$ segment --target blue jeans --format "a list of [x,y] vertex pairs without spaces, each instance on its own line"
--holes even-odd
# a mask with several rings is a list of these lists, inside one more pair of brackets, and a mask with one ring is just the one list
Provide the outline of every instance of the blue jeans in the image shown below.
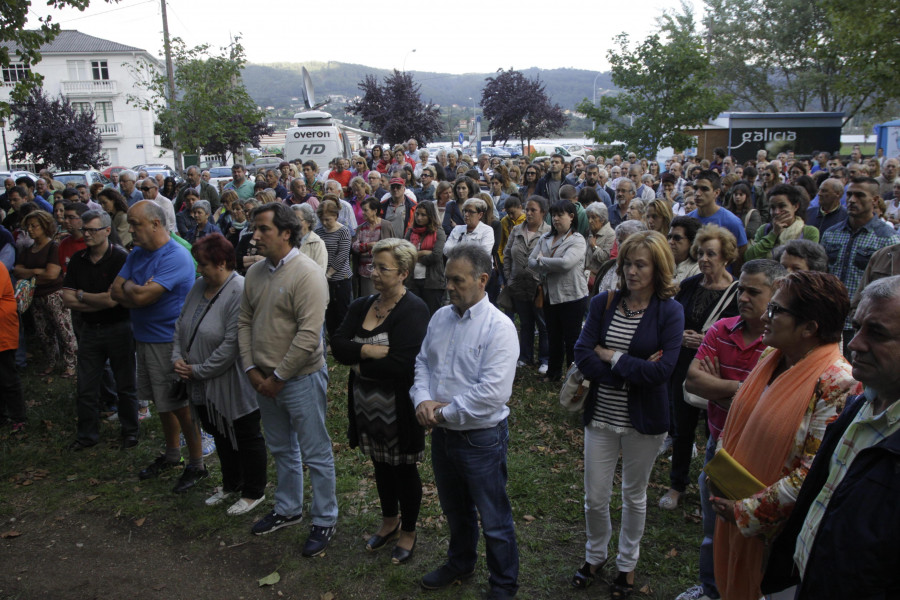
[[336,524],[338,512],[335,473],[331,441],[325,425],[327,402],[326,390],[328,381],[327,369],[324,365],[319,371],[289,379],[275,399],[257,394],[267,447],[275,462],[278,481],[275,496],[275,510],[279,515],[291,517],[303,513],[303,463],[308,466],[313,498],[310,507],[312,525],[331,527]]
[[[706,482],[707,478],[706,474],[701,471],[698,482],[701,502],[701,509],[703,538],[700,549],[699,576],[705,594],[711,598],[720,598],[715,580],[714,567],[713,541],[717,516],[709,500],[709,489]],[[704,462],[704,466],[711,460],[715,453],[716,443],[711,436],[707,443]]]
[[490,587],[514,595],[518,588],[519,557],[510,503],[506,492],[508,431],[505,420],[494,427],[467,431],[456,431],[438,427],[432,432],[432,462],[442,510],[447,517],[450,533],[448,556],[448,566],[458,574],[467,574],[474,570],[477,559],[476,549],[479,537],[478,518],[480,514],[485,541]]
[[535,306],[533,301],[513,298],[514,309],[520,320],[519,342],[520,348],[519,360],[529,364],[533,363],[535,328],[537,328],[538,340],[538,359],[541,364],[547,364],[549,360],[549,348],[546,325],[543,311]]

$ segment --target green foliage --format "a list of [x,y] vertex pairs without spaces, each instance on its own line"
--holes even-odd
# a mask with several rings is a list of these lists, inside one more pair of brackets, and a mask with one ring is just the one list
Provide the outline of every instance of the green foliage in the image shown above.
[[[882,0],[880,5],[801,0],[705,0],[706,8],[705,24],[708,28],[708,51],[717,74],[716,87],[732,95],[739,104],[758,111],[833,111],[845,113],[845,122],[865,107],[882,102],[886,94],[896,96],[897,74],[898,20],[895,3]],[[893,53],[893,66],[877,57]]]
[[212,55],[207,44],[188,49],[183,40],[176,38],[171,41],[175,77],[176,101],[170,105],[167,101],[169,95],[167,77],[152,63],[141,61],[131,70],[139,85],[152,92],[149,99],[129,95],[128,102],[157,114],[156,133],[160,135],[163,147],[170,148],[178,147],[183,151],[223,156],[238,153],[244,145],[258,146],[260,136],[272,133],[266,122],[266,114],[256,104],[247,92],[240,75],[245,61],[244,50],[238,37],[229,47],[222,48],[219,55]]
[[24,102],[13,104],[11,108],[13,128],[19,133],[11,155],[14,160],[34,162],[40,168],[51,166],[64,170],[104,166],[108,163],[102,152],[102,140],[93,111],[84,112],[76,111],[65,97],[51,99],[46,96],[41,88],[35,88],[28,96]]
[[495,77],[486,77],[481,96],[481,104],[485,119],[489,120],[495,141],[505,142],[511,137],[516,136],[524,143],[529,143],[533,139],[558,133],[567,124],[567,118],[558,104],[552,104],[546,93],[545,86],[538,77],[527,79],[521,72],[511,69],[505,72],[501,67]]
[[[40,26],[35,30],[26,29],[28,13],[36,14],[31,8],[31,0],[0,0],[0,67],[7,67],[12,63],[22,62],[31,67],[41,61],[40,47],[52,41],[59,34],[60,25],[52,22],[51,16],[38,16]],[[11,92],[12,103],[21,103],[26,102],[32,90],[40,86],[43,80],[42,76],[29,70],[27,77],[16,85]],[[55,9],[70,7],[83,11],[89,4],[91,0],[47,0],[46,5]],[[5,118],[11,115],[11,104],[7,102],[0,102],[0,118]],[[5,44],[13,44],[14,48],[9,48]],[[109,2],[118,2],[118,0],[105,0]]]
[[660,32],[649,36],[634,48],[630,47],[628,34],[623,33],[616,37],[619,50],[609,50],[608,57],[612,67],[612,81],[622,91],[618,94],[603,96],[596,108],[586,98],[577,109],[604,127],[593,130],[587,134],[599,142],[623,141],[628,149],[644,156],[653,156],[660,147],[670,146],[680,149],[692,146],[695,140],[683,132],[683,128],[698,127],[729,107],[730,98],[711,87],[717,75],[698,35],[694,33],[693,15],[686,9],[685,14],[663,20]]

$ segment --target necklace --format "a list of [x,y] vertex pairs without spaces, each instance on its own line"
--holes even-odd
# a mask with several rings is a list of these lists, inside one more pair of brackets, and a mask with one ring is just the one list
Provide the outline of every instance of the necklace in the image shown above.
[[380,295],[373,305],[375,314],[377,320],[381,321],[385,319],[393,310],[398,304],[400,299],[405,295],[405,290],[404,293],[400,295],[390,308],[382,312],[381,297]]
[[622,307],[626,317],[631,318],[638,316],[644,313],[647,309],[647,307],[637,310],[630,310],[627,305],[626,299],[623,296],[622,303]]

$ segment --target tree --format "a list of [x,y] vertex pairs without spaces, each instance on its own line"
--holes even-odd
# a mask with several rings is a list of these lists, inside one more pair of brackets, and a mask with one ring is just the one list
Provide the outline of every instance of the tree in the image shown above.
[[495,77],[487,77],[482,91],[481,104],[485,119],[489,120],[495,141],[505,142],[511,137],[517,137],[522,143],[530,145],[532,139],[551,135],[560,131],[566,124],[568,119],[559,104],[552,104],[539,77],[532,80],[527,78],[521,72],[511,69],[505,72],[501,67]]
[[85,112],[75,110],[66,98],[49,99],[40,87],[31,91],[25,102],[13,104],[11,108],[12,124],[18,135],[11,155],[14,160],[34,162],[38,169],[50,166],[65,170],[104,166],[109,163],[102,153],[102,140],[92,109]]
[[168,91],[166,76],[154,64],[143,61],[131,70],[139,85],[152,92],[149,98],[130,95],[127,101],[157,114],[155,132],[160,135],[162,146],[171,149],[176,145],[182,150],[226,157],[228,153],[237,154],[248,144],[258,147],[260,136],[271,134],[273,130],[266,122],[266,113],[257,107],[241,81],[241,69],[245,63],[244,50],[238,38],[218,55],[210,55],[209,45],[203,45],[188,49],[182,39],[176,38],[171,41],[176,87],[176,102],[171,106],[167,103]]
[[385,77],[383,85],[379,84],[375,76],[369,74],[357,87],[364,93],[348,104],[345,110],[348,114],[357,115],[382,141],[392,145],[415,139],[421,147],[441,135],[443,129],[439,108],[431,103],[423,103],[420,94],[420,85],[414,82],[411,74],[394,70],[392,74]]
[[[37,16],[41,26],[35,30],[26,29],[28,13],[36,14],[32,8],[30,1],[14,0],[0,0],[0,66],[5,70],[13,63],[24,63],[26,69],[16,71],[16,77],[18,81],[11,91],[11,99],[12,103],[27,103],[31,91],[41,85],[43,79],[41,75],[32,72],[31,68],[41,60],[40,47],[50,42],[58,35],[60,28],[59,24],[53,23],[50,16]],[[46,4],[55,8],[73,7],[83,11],[89,4],[91,0],[48,0]],[[0,118],[11,116],[11,103],[0,102]],[[118,2],[118,0],[107,0],[107,2]]]
[[612,82],[622,91],[614,96],[603,96],[596,108],[586,98],[577,109],[606,128],[597,128],[588,133],[595,140],[608,143],[615,141],[624,142],[629,150],[651,157],[662,147],[670,146],[679,149],[694,146],[695,139],[684,132],[685,128],[698,127],[728,108],[731,99],[713,88],[716,73],[698,35],[694,31],[693,16],[688,9],[684,14],[662,20],[659,33],[650,35],[634,49],[630,49],[628,35],[623,33],[615,38],[620,50],[611,49],[607,55],[611,64]]
[[[845,123],[860,111],[880,102],[878,81],[882,72],[891,72],[894,87],[882,88],[896,98],[897,62],[891,66],[872,58],[882,52],[897,54],[897,16],[895,3],[882,1],[881,13],[888,13],[894,27],[885,21],[886,14],[871,20],[871,5],[866,3],[847,5],[817,0],[705,0],[708,53],[717,74],[716,87],[733,96],[740,105],[758,111],[812,111],[845,112]],[[831,9],[833,15],[844,15],[852,31],[838,31],[829,15]]]

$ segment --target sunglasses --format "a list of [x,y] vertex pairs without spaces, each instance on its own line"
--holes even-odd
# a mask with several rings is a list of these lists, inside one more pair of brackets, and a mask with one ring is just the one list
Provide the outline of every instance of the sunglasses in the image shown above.
[[777,314],[785,313],[793,316],[798,319],[803,319],[803,317],[790,309],[778,305],[770,302],[767,306],[767,316],[770,320],[774,318]]
[[156,189],[155,187],[149,186],[141,186],[140,189],[142,191],[148,191],[152,189]]
[[687,239],[683,236],[678,234],[669,234],[667,237],[668,240],[672,240],[676,242],[680,242],[685,239]]

